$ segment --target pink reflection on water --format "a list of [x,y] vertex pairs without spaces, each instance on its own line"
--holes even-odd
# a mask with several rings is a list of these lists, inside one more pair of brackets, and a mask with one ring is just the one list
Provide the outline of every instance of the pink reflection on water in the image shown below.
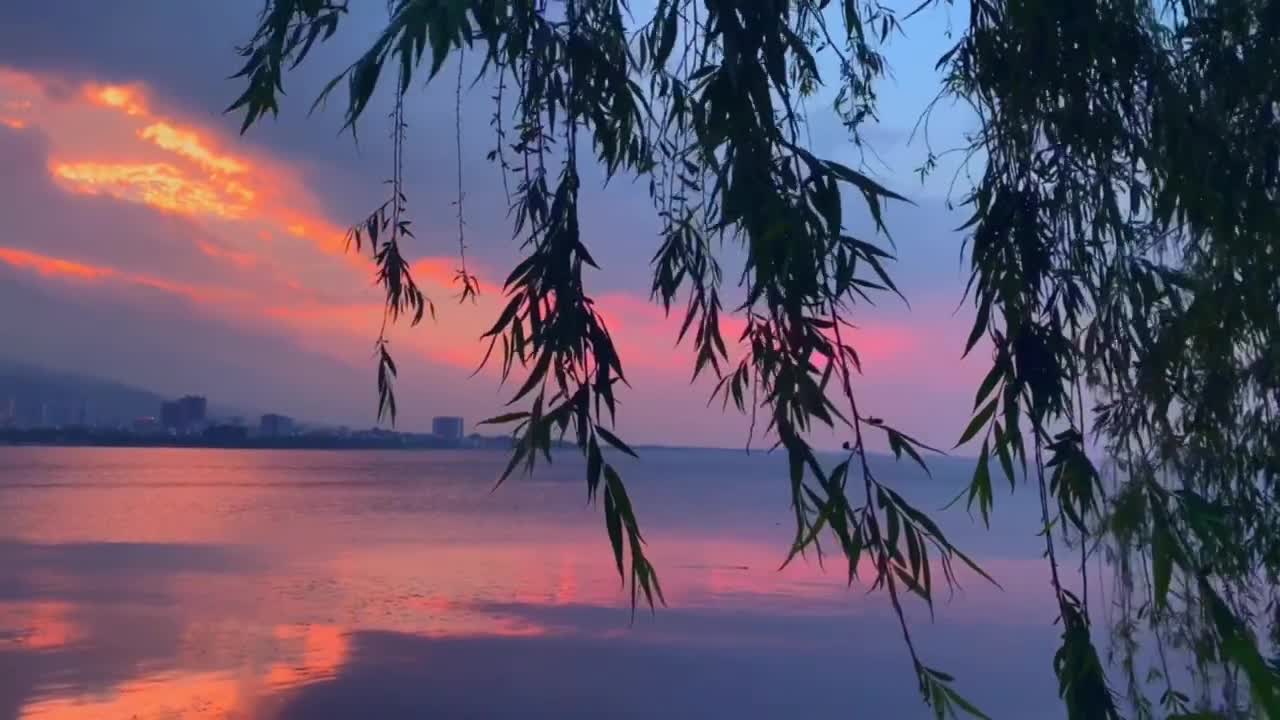
[[8,647],[32,651],[45,651],[66,647],[83,637],[83,631],[72,619],[74,605],[61,601],[37,601],[25,603],[0,603],[0,649]]
[[[786,527],[649,527],[650,550],[670,607],[630,622],[629,591],[618,576],[597,508],[582,507],[579,485],[512,485],[500,496],[488,496],[488,483],[451,482],[446,476],[378,485],[360,474],[366,459],[345,456],[147,451],[134,455],[94,454],[90,479],[79,478],[83,470],[41,468],[34,480],[62,485],[14,492],[14,535],[40,549],[20,575],[23,587],[38,588],[39,598],[0,605],[0,649],[43,658],[78,646],[119,652],[119,632],[107,632],[101,617],[129,616],[145,624],[157,649],[127,663],[107,682],[70,686],[49,681],[28,697],[19,717],[60,720],[270,718],[269,708],[303,688],[341,678],[362,657],[358,634],[379,631],[435,639],[484,638],[582,638],[686,650],[729,647],[760,655],[797,639],[786,632],[753,633],[753,618],[767,617],[788,631],[787,620],[830,618],[834,628],[868,627],[890,618],[884,594],[865,595],[865,584],[847,585],[843,557],[828,555],[825,570],[811,556],[779,569],[788,547]],[[1005,590],[994,589],[971,572],[959,571],[966,588],[952,599],[940,585],[935,603],[939,622],[1012,626],[1047,625],[1051,603],[1042,560],[982,560]],[[159,548],[163,567],[145,566],[153,554],[141,553],[105,571],[95,565],[112,557],[121,541]],[[39,564],[73,541],[96,546],[88,563]],[[927,634],[928,610],[917,601],[907,611]],[[311,465],[344,462],[353,466],[317,471]],[[228,550],[196,563],[205,550]],[[684,624],[666,619],[683,612]],[[703,628],[701,618],[721,620]]]
[[189,673],[148,675],[99,692],[56,697],[36,701],[21,709],[20,720],[112,720],[123,719],[223,720],[236,717],[246,717],[246,689],[238,679],[225,673]]
[[293,662],[279,661],[271,665],[266,673],[265,684],[276,689],[289,687],[331,678],[336,675],[346,660],[349,652],[348,636],[341,627],[330,625],[317,625],[299,626],[283,625],[275,628],[272,635],[287,647],[302,643],[300,654],[295,648],[292,654],[299,658]]
[[[665,647],[740,647],[745,652],[766,652],[790,641],[778,636],[756,638],[724,627],[689,637],[663,624],[662,613],[695,610],[707,612],[762,611],[779,614],[853,615],[883,611],[879,596],[866,597],[859,587],[847,588],[839,565],[823,568],[801,561],[783,570],[776,569],[776,549],[766,544],[721,541],[695,550],[683,565],[667,557],[663,576],[671,609],[658,611],[656,620],[630,625],[626,594],[611,566],[600,562],[600,552],[592,546],[550,542],[538,549],[485,545],[367,547],[338,554],[324,566],[335,580],[326,591],[294,592],[314,580],[315,567],[275,568],[252,582],[284,590],[263,596],[254,617],[233,605],[219,618],[216,599],[230,592],[220,579],[185,573],[170,584],[177,596],[172,611],[197,613],[182,619],[191,627],[220,622],[226,624],[219,633],[191,632],[184,636],[179,668],[144,673],[101,690],[48,690],[21,709],[22,720],[96,720],[114,718],[201,720],[272,717],[266,711],[300,688],[338,677],[352,658],[352,632],[382,630],[434,638],[576,636]],[[974,582],[950,604],[939,600],[939,615],[949,620],[975,620],[1014,625],[1045,620],[1026,609],[1045,607],[1035,596],[1041,588],[1038,562],[992,561],[985,566],[1006,585],[1002,592]],[[76,605],[62,601],[5,606],[0,612],[0,628],[25,627],[18,640],[24,650],[57,649],[73,642],[93,643],[94,638],[72,621]],[[592,608],[616,610],[616,624],[576,626],[573,613]],[[537,620],[540,609],[570,609],[550,624]],[[700,564],[688,560],[730,558],[733,564]],[[297,618],[332,616],[337,622],[299,622]],[[202,594],[211,594],[216,602],[194,602]],[[216,667],[201,666],[211,656]]]
[[27,704],[20,713],[22,720],[98,720],[125,719],[206,720],[259,717],[271,703],[272,694],[333,678],[342,668],[347,659],[349,648],[347,632],[337,626],[312,625],[308,626],[280,626],[271,630],[278,658],[259,673],[250,666],[208,671],[171,671],[150,673],[92,692],[55,693]]

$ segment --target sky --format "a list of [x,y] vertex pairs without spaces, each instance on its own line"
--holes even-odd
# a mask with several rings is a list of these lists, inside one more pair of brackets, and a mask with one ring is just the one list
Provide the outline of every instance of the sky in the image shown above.
[[[370,42],[384,19],[380,3],[362,3],[336,36],[288,78],[281,113],[239,136],[239,117],[222,111],[241,92],[235,48],[252,35],[260,0],[91,2],[56,0],[6,7],[0,43],[0,356],[100,376],[167,394],[201,393],[219,405],[364,428],[377,419],[373,350],[380,323],[380,299],[369,258],[343,252],[342,231],[381,203],[392,154],[379,112],[368,112],[358,144],[340,133],[340,103],[306,114],[320,88]],[[987,359],[960,357],[973,312],[961,299],[967,275],[960,232],[964,179],[952,190],[949,170],[922,181],[914,172],[927,151],[915,123],[938,89],[935,61],[948,47],[948,29],[964,24],[959,9],[942,8],[913,18],[886,53],[894,72],[881,89],[880,120],[864,132],[879,156],[860,154],[819,97],[810,108],[815,151],[850,164],[864,163],[881,182],[912,200],[885,213],[899,259],[889,268],[911,305],[889,299],[855,310],[853,338],[865,370],[855,387],[863,409],[932,444],[950,448],[964,426]],[[456,302],[455,120],[452,82],[437,82],[409,95],[406,181],[417,240],[404,249],[438,314],[418,327],[395,327],[389,335],[399,367],[400,429],[426,429],[433,415],[462,414],[469,422],[499,413],[514,386],[500,388],[495,368],[474,372],[486,349],[479,337],[502,308],[501,280],[518,259],[499,174],[485,156],[492,145],[490,95],[482,85],[462,98],[463,162],[469,267],[482,282],[478,302]],[[694,354],[675,342],[679,323],[649,301],[650,266],[659,230],[643,184],[619,180],[583,190],[583,238],[602,268],[585,278],[615,337],[631,387],[621,392],[618,428],[631,442],[739,447],[746,443],[748,419],[706,403],[714,380],[690,381]],[[970,119],[956,108],[941,106],[931,119],[929,137],[936,148],[957,142]],[[874,234],[864,209],[851,200],[847,222],[854,233]],[[726,278],[732,283],[741,254],[726,253]],[[838,432],[815,436],[818,445],[835,446],[845,438]]]

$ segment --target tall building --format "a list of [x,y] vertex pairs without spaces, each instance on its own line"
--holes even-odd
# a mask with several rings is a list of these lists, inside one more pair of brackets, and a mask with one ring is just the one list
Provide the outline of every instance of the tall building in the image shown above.
[[182,411],[180,404],[176,401],[167,401],[162,403],[160,410],[160,422],[161,426],[167,429],[178,430],[183,429],[184,425]]
[[42,412],[43,404],[35,400],[29,399],[25,399],[16,405],[15,422],[17,427],[31,428],[42,427]]
[[443,416],[433,418],[432,423],[432,434],[443,439],[451,441],[459,441],[463,437],[464,431],[464,421],[462,417]]
[[262,415],[260,419],[259,430],[260,435],[268,437],[276,437],[292,435],[294,431],[294,422],[292,418],[287,416],[272,413]]
[[202,425],[206,422],[207,408],[207,399],[202,396],[198,396],[189,395],[181,398],[178,402],[182,410],[184,418],[189,426],[195,426]]
[[199,429],[205,424],[207,411],[207,401],[205,397],[188,395],[177,400],[162,403],[160,415],[161,425],[166,429],[181,432],[187,432]]

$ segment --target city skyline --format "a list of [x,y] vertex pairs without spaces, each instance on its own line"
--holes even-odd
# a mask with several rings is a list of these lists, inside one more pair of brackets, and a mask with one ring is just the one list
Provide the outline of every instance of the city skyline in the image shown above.
[[[0,429],[49,430],[63,428],[130,430],[143,435],[156,434],[197,435],[210,428],[221,426],[240,426],[260,437],[285,437],[307,433],[350,433],[348,426],[318,423],[278,412],[247,411],[240,409],[211,405],[207,397],[193,393],[167,399],[142,388],[117,386],[100,378],[67,376],[44,376],[39,369],[9,364],[0,366]],[[450,414],[431,417],[431,434],[446,440],[458,440],[475,434],[476,428],[468,428],[464,418]],[[104,387],[151,397],[152,412],[131,412],[102,397]],[[390,429],[388,423],[376,423],[369,428],[370,432]],[[408,432],[405,437],[425,434]]]
[[[142,390],[86,377],[45,375],[39,370],[0,361],[0,445],[104,446],[109,447],[194,447],[272,449],[510,449],[512,440],[508,434],[483,435],[459,416],[432,416],[430,432],[405,432],[377,425],[361,429],[310,422],[272,411],[247,419],[241,410],[211,405],[207,397],[190,393],[170,399]],[[122,403],[110,393],[129,395],[130,402]],[[101,408],[100,413],[90,413],[90,407]]]

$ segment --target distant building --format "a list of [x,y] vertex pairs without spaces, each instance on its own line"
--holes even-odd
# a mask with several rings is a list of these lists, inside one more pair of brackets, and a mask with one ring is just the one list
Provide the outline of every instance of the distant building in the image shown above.
[[207,413],[207,401],[205,397],[189,395],[176,400],[162,403],[160,415],[160,423],[166,429],[184,433],[196,430],[205,425]]
[[154,417],[141,417],[134,420],[132,424],[132,430],[136,433],[146,435],[155,434],[161,431],[162,427],[161,423]]
[[460,441],[464,434],[464,420],[460,417],[442,416],[433,418],[432,425],[432,433],[440,438],[451,441]]
[[466,439],[464,443],[464,447],[476,449],[509,449],[513,447],[513,438],[510,436],[486,436],[476,433],[471,433]]
[[207,414],[207,399],[202,396],[189,396],[182,397],[178,402],[183,412],[185,418],[189,426],[195,426],[204,424]]
[[276,414],[265,414],[260,417],[259,430],[260,435],[268,437],[277,437],[293,435],[295,424],[293,418],[287,416]]
[[202,433],[202,437],[207,441],[220,444],[234,444],[243,443],[247,438],[248,435],[246,427],[227,424],[215,424],[205,428]]
[[161,404],[159,419],[160,424],[164,427],[170,429],[180,429],[182,425],[182,411],[178,401],[166,401]]

